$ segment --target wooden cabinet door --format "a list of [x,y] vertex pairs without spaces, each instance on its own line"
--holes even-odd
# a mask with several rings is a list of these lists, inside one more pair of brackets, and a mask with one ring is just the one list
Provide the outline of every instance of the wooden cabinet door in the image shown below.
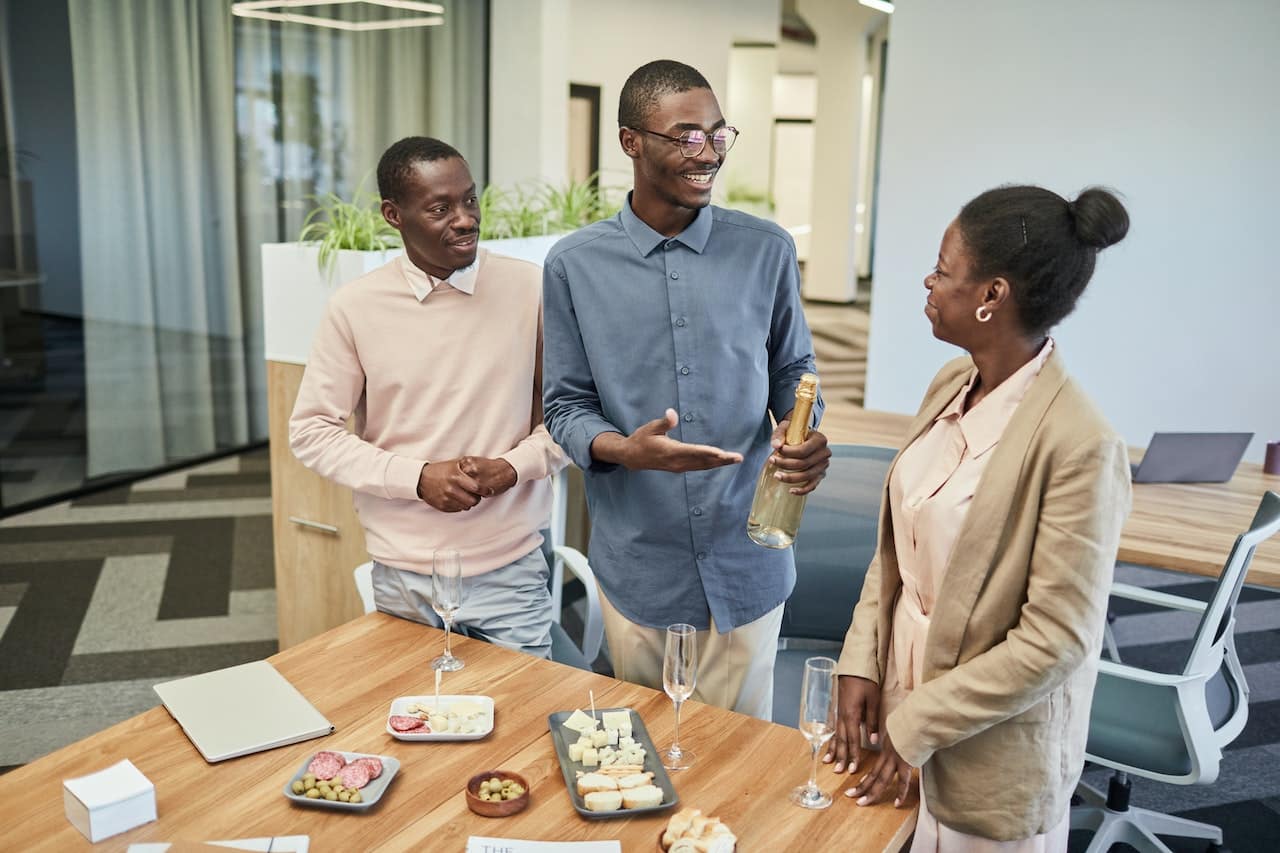
[[284,649],[363,614],[363,606],[354,585],[353,569],[369,559],[363,531],[355,512],[350,491],[305,468],[293,455],[288,444],[288,423],[305,367],[301,365],[267,361],[267,374],[275,568],[280,649]]

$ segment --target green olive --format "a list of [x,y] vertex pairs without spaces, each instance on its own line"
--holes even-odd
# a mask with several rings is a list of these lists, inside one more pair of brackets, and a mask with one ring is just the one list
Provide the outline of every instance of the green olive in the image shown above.
[[480,783],[479,790],[481,794],[487,793],[491,790],[491,786],[489,781],[485,780]]
[[338,799],[343,802],[350,802],[351,792],[345,790],[338,794]]
[[313,799],[318,799],[321,795],[318,789],[314,788],[309,788],[305,793],[305,797]]
[[490,786],[491,790],[496,788],[499,789],[501,788],[501,780],[496,777],[492,777],[489,781]]
[[301,780],[295,780],[292,785],[291,788],[294,793],[300,795],[305,793],[306,787]]
[[337,793],[330,791],[324,794],[325,800],[332,801],[337,801],[338,797]]
[[308,772],[303,775],[302,780],[307,787],[314,787],[316,780],[315,774]]
[[352,791],[350,802],[355,803],[362,802],[362,798],[359,791]]

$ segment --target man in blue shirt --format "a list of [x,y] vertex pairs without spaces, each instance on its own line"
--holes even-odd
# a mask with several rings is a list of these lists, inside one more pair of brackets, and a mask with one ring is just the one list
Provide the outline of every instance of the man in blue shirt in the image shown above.
[[[705,77],[688,65],[662,59],[641,67],[625,82],[619,102],[620,144],[633,163],[634,187],[618,216],[568,235],[553,248],[544,265],[544,398],[546,427],[584,472],[592,529],[589,558],[600,582],[610,654],[617,677],[661,688],[666,625],[683,622],[699,629],[700,668],[695,699],[768,719],[771,711],[773,666],[784,601],[795,585],[793,553],[762,548],[747,538],[746,522],[756,482],[767,459],[776,460],[797,494],[812,492],[828,467],[827,439],[817,431],[795,448],[782,444],[799,377],[815,369],[811,338],[802,312],[795,249],[789,234],[771,222],[710,205],[713,181],[738,132],[727,124]],[[823,411],[820,399],[814,408],[814,425]]]

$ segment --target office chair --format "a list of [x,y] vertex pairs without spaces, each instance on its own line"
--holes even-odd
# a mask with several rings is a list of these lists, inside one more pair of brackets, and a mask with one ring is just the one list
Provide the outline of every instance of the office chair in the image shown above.
[[852,611],[860,595],[865,574],[876,550],[879,520],[879,510],[888,468],[897,451],[891,448],[843,444],[831,446],[832,456],[828,474],[818,489],[810,493],[794,547],[797,577],[795,590],[785,604],[774,676],[773,722],[797,726],[804,659],[815,654],[838,654],[851,621]]
[[1102,659],[1089,724],[1086,761],[1115,769],[1106,795],[1082,782],[1076,792],[1082,803],[1071,810],[1071,828],[1094,831],[1088,853],[1105,853],[1114,843],[1126,843],[1142,851],[1170,851],[1156,835],[1208,840],[1210,850],[1220,850],[1223,839],[1221,828],[1129,805],[1129,773],[1172,784],[1210,784],[1217,779],[1223,747],[1240,734],[1247,720],[1249,690],[1234,644],[1235,605],[1256,546],[1280,531],[1280,495],[1267,491],[1248,530],[1237,537],[1208,603],[1122,584],[1113,585],[1111,594],[1159,606],[1202,614],[1187,661],[1180,674],[1159,673]]
[[[603,619],[596,581],[586,558],[576,549],[558,544],[563,541],[566,515],[566,497],[562,471],[553,478],[553,499],[550,529],[545,531],[542,549],[551,569],[549,582],[553,608],[552,641],[551,660],[591,671],[591,663],[599,655],[603,637]],[[587,606],[583,645],[578,647],[561,625],[563,578],[565,568],[585,586]],[[372,562],[366,562],[353,569],[354,581],[366,614],[375,611],[372,577]]]

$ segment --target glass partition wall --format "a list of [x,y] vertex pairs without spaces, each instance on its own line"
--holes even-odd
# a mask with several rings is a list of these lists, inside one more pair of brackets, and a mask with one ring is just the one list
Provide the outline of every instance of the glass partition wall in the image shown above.
[[[231,16],[231,0],[73,0],[45,3],[0,0],[0,417],[0,513],[6,514],[91,486],[262,441],[267,433],[258,245],[295,238],[314,195],[331,191],[348,198],[361,186],[373,193],[376,158],[389,143],[411,133],[440,136],[461,149],[483,181],[486,130],[487,2],[448,1],[442,26],[353,31]],[[352,3],[324,11],[356,22],[393,11]]]

